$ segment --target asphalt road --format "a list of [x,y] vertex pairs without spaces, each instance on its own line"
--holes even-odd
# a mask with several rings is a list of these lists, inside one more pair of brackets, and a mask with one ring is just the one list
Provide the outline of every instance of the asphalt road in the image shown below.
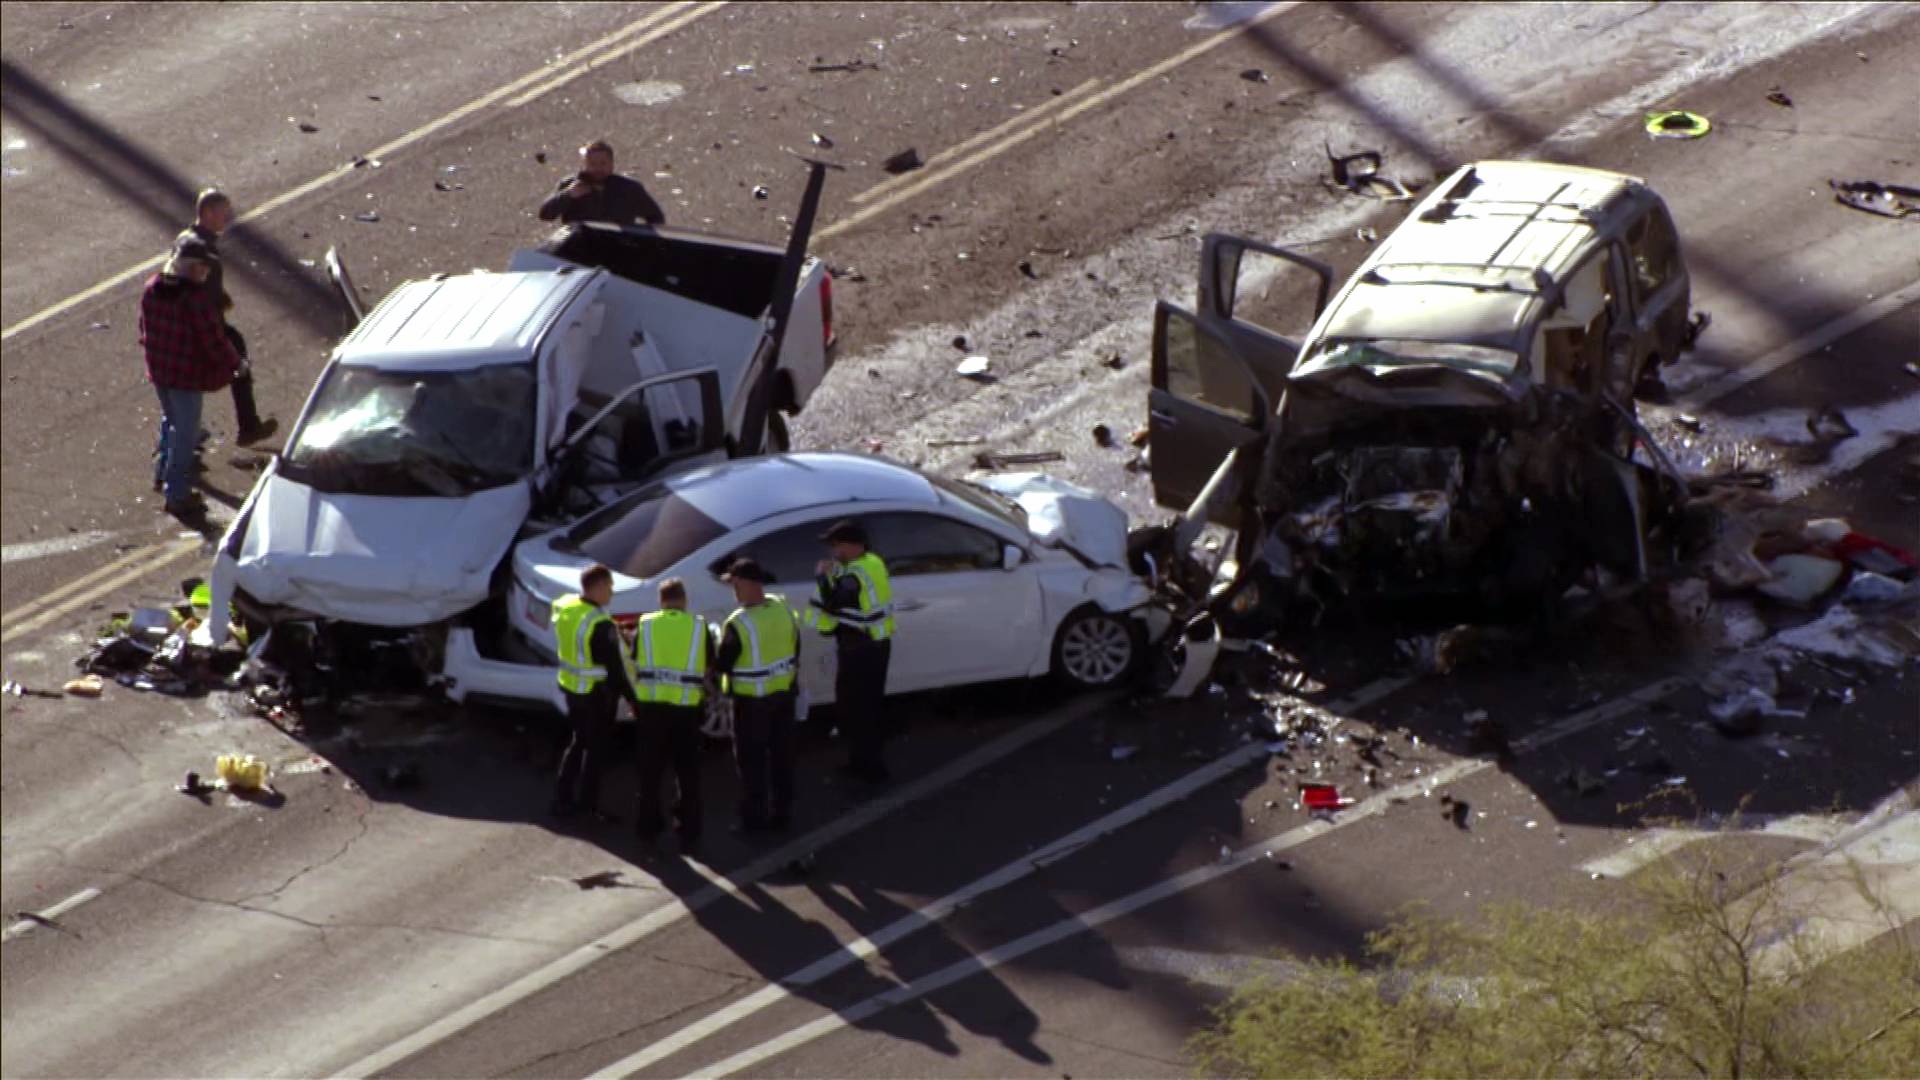
[[[1904,224],[1835,205],[1827,178],[1911,179],[1920,150],[1915,93],[1897,73],[1920,66],[1920,19],[1900,7],[1279,5],[1254,26],[1190,5],[122,6],[8,4],[0,420],[0,646],[8,679],[57,687],[103,611],[170,592],[204,560],[157,511],[144,468],[156,410],[132,340],[138,276],[98,288],[156,253],[187,213],[179,194],[217,180],[257,215],[231,275],[269,409],[291,420],[340,325],[311,264],[338,245],[370,300],[412,275],[493,265],[542,234],[531,210],[581,142],[604,134],[680,223],[778,240],[817,132],[850,168],[830,185],[818,248],[835,266],[842,363],[795,429],[800,445],[863,449],[959,471],[973,452],[927,441],[976,436],[1001,449],[1064,451],[1056,472],[1103,489],[1151,520],[1147,481],[1086,433],[1140,424],[1151,301],[1191,302],[1199,233],[1217,229],[1303,244],[1347,271],[1401,211],[1327,189],[1324,147],[1385,150],[1390,172],[1420,179],[1475,157],[1545,156],[1644,175],[1672,206],[1711,328],[1673,380],[1681,404],[1648,415],[1683,459],[1760,462],[1806,507],[1920,549],[1920,379],[1920,261]],[[0,698],[0,912],[59,912],[0,945],[0,1071],[19,1076],[404,1074],[1185,1075],[1182,1044],[1245,958],[1345,953],[1408,902],[1469,916],[1493,899],[1604,904],[1620,885],[1586,869],[1668,812],[1857,819],[1920,776],[1915,672],[1801,665],[1782,696],[1807,712],[1734,742],[1704,724],[1700,674],[1725,657],[1706,630],[1656,625],[1631,606],[1587,611],[1559,634],[1438,678],[1407,673],[1388,627],[1285,634],[1323,709],[1343,719],[1324,742],[1273,756],[1252,732],[1275,709],[1224,668],[1221,694],[1178,705],[1061,699],[1008,686],[902,702],[896,785],[880,802],[857,802],[823,777],[833,746],[807,746],[797,833],[783,848],[752,849],[716,834],[707,863],[645,863],[617,827],[558,830],[540,817],[555,740],[525,717],[375,703],[295,740],[221,697],[184,701],[111,688],[101,701]],[[189,799],[171,785],[230,749],[275,761],[284,802]],[[1295,807],[1296,784],[1315,778],[1376,801],[1318,823]],[[1706,140],[1649,141],[1640,116],[1673,104],[1714,118]],[[1473,756],[1463,718],[1484,708],[1523,749],[1511,763]],[[1806,414],[1840,406],[1862,433],[1836,444],[1807,445]],[[953,377],[956,334],[992,358],[999,381],[985,387]],[[1342,735],[1388,734],[1376,787]],[[207,484],[237,501],[250,481],[220,446]],[[892,181],[878,163],[910,145],[931,164]],[[709,808],[724,823],[731,785],[716,754]],[[1750,840],[1775,861],[1815,841],[1782,835]],[[1578,767],[1611,776],[1589,797],[1564,782]],[[1443,793],[1473,807],[1464,830],[1438,813]],[[1808,615],[1757,608],[1776,631]]]

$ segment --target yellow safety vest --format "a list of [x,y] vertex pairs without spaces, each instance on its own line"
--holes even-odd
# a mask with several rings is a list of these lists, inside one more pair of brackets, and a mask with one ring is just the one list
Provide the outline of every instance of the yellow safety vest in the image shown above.
[[602,623],[611,624],[611,619],[600,607],[575,594],[566,594],[555,600],[551,607],[551,617],[560,663],[558,681],[563,690],[576,694],[589,694],[608,676],[605,668],[593,664],[591,658],[590,639],[596,627]]
[[831,634],[842,621],[864,630],[875,641],[885,641],[893,636],[895,628],[890,580],[884,561],[875,553],[868,551],[849,563],[836,565],[828,575],[831,588],[843,577],[850,575],[859,581],[859,611],[826,611],[817,600],[810,602],[806,615],[806,624],[824,634]]
[[759,698],[790,690],[794,687],[797,675],[798,621],[783,597],[777,594],[768,594],[762,603],[736,609],[727,620],[726,627],[734,629],[743,647],[733,669],[723,677],[726,691],[738,697]]
[[708,627],[705,619],[682,610],[666,609],[645,615],[639,620],[633,653],[636,693],[639,701],[698,707],[704,701],[707,660]]

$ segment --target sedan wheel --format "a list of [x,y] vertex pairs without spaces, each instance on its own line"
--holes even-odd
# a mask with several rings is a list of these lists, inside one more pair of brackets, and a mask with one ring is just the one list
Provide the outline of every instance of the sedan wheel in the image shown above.
[[1070,614],[1061,627],[1054,646],[1053,669],[1058,677],[1075,688],[1088,690],[1109,687],[1118,683],[1132,670],[1140,653],[1138,632],[1130,619],[1088,605]]

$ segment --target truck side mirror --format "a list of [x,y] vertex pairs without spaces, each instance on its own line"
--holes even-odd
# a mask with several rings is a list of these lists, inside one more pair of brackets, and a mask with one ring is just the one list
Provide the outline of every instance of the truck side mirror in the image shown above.
[[1003,547],[1002,559],[1001,563],[1003,570],[1011,571],[1017,568],[1023,560],[1024,554],[1018,546],[1006,543]]

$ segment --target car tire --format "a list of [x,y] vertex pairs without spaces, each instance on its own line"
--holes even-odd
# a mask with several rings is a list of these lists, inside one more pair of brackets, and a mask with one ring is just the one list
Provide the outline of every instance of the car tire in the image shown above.
[[1137,621],[1122,614],[1109,613],[1090,603],[1070,612],[1057,631],[1052,649],[1051,671],[1056,680],[1069,688],[1080,691],[1107,689],[1121,684],[1138,665],[1145,650],[1143,636]]

